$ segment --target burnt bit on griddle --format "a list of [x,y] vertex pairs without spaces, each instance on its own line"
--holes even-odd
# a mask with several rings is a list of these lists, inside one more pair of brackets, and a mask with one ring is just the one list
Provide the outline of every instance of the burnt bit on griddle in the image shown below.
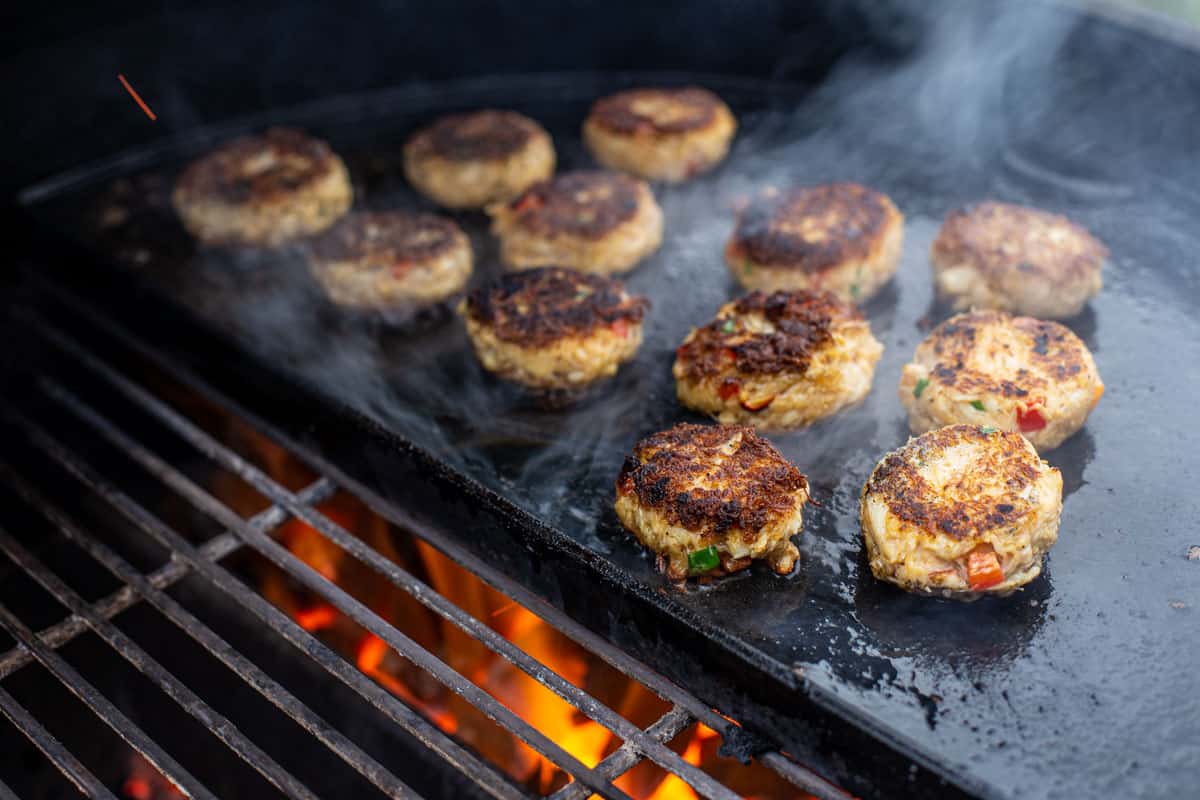
[[620,321],[632,324],[641,322],[649,306],[649,301],[642,297],[629,295],[619,281],[607,277],[555,268],[539,268],[525,271],[504,274],[495,281],[470,293],[466,301],[466,313],[479,322],[491,327],[499,339],[530,347],[544,346],[567,336],[584,336],[598,328],[611,326]]
[[533,233],[549,237],[561,234],[590,239],[601,239],[635,216],[640,204],[640,182],[624,175],[599,171],[575,171],[535,184],[523,194],[510,202],[510,207],[515,213],[516,224]]
[[626,90],[597,100],[590,111],[589,120],[611,131],[623,134],[679,134],[702,129],[711,125],[722,103],[718,97],[708,90],[698,87],[687,87],[676,89],[647,88]]
[[618,492],[635,494],[640,504],[663,514],[671,523],[696,532],[716,534],[735,529],[745,531],[749,542],[765,524],[795,511],[797,491],[808,492],[808,479],[767,440],[758,436],[751,426],[681,424],[641,440],[624,463],[616,484]]

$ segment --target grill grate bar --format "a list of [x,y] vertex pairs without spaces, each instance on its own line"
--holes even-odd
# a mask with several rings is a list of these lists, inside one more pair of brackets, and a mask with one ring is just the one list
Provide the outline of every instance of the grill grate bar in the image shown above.
[[31,630],[27,627],[5,606],[0,603],[0,626],[32,652],[37,660],[57,678],[66,688],[86,705],[111,729],[152,764],[187,796],[215,800],[215,796],[158,745],[54,651],[40,644]]
[[[663,768],[680,777],[705,796],[717,800],[736,800],[736,796],[707,774],[641,731],[633,724],[521,650],[492,629],[466,613],[436,591],[315,510],[294,501],[290,492],[155,399],[148,396],[138,403],[156,416],[182,428],[179,433],[216,461],[235,472],[270,499],[329,538],[431,610],[495,651],[593,720],[614,733]],[[41,383],[50,396],[81,418],[199,508],[235,530],[243,520],[177,470],[129,438],[60,385],[46,379]],[[299,580],[292,567],[307,566],[290,554],[285,563],[271,559]],[[266,537],[261,537],[279,554],[287,552]],[[314,590],[320,591],[329,585],[324,579]],[[410,647],[420,648],[414,641]]]
[[[131,565],[102,543],[85,533],[60,510],[26,484],[18,488],[68,540],[72,541],[132,588],[178,627],[203,646],[270,702],[286,714],[372,783],[390,796],[397,797],[413,794],[408,787],[279,684],[234,649],[224,640],[172,598],[156,588]],[[327,482],[318,479],[300,494],[316,495],[314,489]]]
[[[645,734],[661,744],[668,742],[695,721],[684,709],[674,706],[645,730]],[[634,767],[642,760],[638,752],[629,742],[625,742],[615,751],[600,762],[596,769],[611,780],[618,777]],[[590,795],[589,790],[577,783],[570,783],[550,796],[550,800],[582,800]]]
[[[48,647],[58,649],[89,628],[80,617],[73,615],[39,632],[38,639]],[[139,602],[138,594],[130,586],[124,586],[91,606],[101,618],[110,619]],[[173,558],[145,579],[155,589],[165,589],[188,575],[192,569],[182,561]],[[207,560],[219,561],[241,547],[243,543],[230,533],[223,533],[205,543],[199,550]],[[0,679],[7,677],[34,659],[25,648],[15,647],[0,657]],[[287,519],[287,514],[275,505],[249,518],[249,523],[268,533]],[[329,497],[336,489],[331,482],[323,477],[301,491],[297,498],[305,502],[318,503]],[[30,498],[27,485],[11,467],[0,462],[0,472],[17,492],[33,506],[39,506],[40,502]]]
[[[32,441],[71,474],[147,534],[188,562],[191,568],[231,596],[295,646],[356,692],[391,719],[496,797],[518,798],[526,796],[477,757],[467,751],[410,708],[305,631],[285,614],[250,589],[221,566],[201,559],[193,546],[132,499],[105,481],[81,460],[32,421],[25,420],[26,433]],[[259,536],[274,544],[268,537],[246,527],[238,533]]]
[[0,710],[55,766],[65,778],[69,781],[84,795],[90,798],[105,798],[109,800],[116,800],[112,793],[23,707],[4,689],[0,687]]
[[[310,452],[265,420],[248,412],[232,400],[153,347],[132,336],[111,321],[75,299],[52,288],[54,294],[137,353],[194,390],[219,401],[285,445],[321,474],[332,476],[337,483],[348,486],[378,514],[412,531],[493,588],[524,606],[581,646],[587,649],[626,676],[640,682],[661,698],[684,709],[727,741],[740,734],[739,726],[718,713],[694,696],[574,620],[564,612],[475,556],[443,534],[386,501],[368,488],[349,479],[333,464]],[[759,756],[760,761],[799,789],[822,800],[845,800],[847,793],[810,769],[777,752],[767,752]],[[108,373],[123,379],[40,315],[30,314],[30,320],[44,336],[106,378]]]
[[264,751],[248,739],[225,717],[213,709],[112,623],[95,615],[84,600],[43,564],[18,543],[6,530],[0,527],[0,549],[68,609],[85,620],[90,628],[136,669],[156,684],[166,694],[273,785],[291,797],[317,799],[315,795],[302,783],[284,769]]

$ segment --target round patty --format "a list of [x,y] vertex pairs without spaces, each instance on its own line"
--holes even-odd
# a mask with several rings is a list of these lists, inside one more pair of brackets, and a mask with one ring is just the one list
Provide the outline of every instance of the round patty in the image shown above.
[[957,315],[937,326],[917,348],[912,362],[904,366],[899,387],[900,400],[908,411],[910,426],[916,434],[954,423],[976,424],[1023,434],[1041,452],[1055,448],[1081,427],[1105,390],[1092,355],[1083,342],[1060,323],[1011,316],[1005,312],[982,310]]
[[596,101],[583,125],[583,139],[596,160],[606,167],[653,180],[682,181],[709,170],[725,158],[737,127],[735,118],[725,103],[713,93],[703,88],[688,87],[675,89],[645,88],[622,91]]
[[576,171],[562,174],[549,181],[538,183],[510,202],[494,204],[488,208],[494,233],[501,239],[501,259],[510,267],[517,269],[554,265],[603,274],[626,271],[659,247],[662,237],[662,214],[647,184],[620,174],[594,171]]
[[491,203],[512,198],[534,183],[552,176],[555,165],[555,154],[550,136],[538,123],[516,112],[495,110],[482,110],[442,117],[410,138],[404,148],[404,169],[409,182],[420,192],[443,206],[451,208],[481,208]]
[[804,426],[863,400],[871,388],[875,366],[884,350],[857,309],[828,292],[778,292],[768,294],[757,291],[722,307],[713,321],[691,331],[677,351],[673,372],[681,404],[712,416],[724,423],[747,423],[759,428],[786,429]]
[[903,217],[887,196],[855,183],[841,183],[781,190],[769,188],[755,197],[738,216],[736,227],[725,248],[726,263],[737,280],[747,288],[769,290],[826,289],[851,302],[863,302],[877,292],[895,273],[901,252],[903,236]]
[[1102,269],[1109,250],[1083,228],[1058,215],[1007,203],[986,202],[949,213],[930,250],[937,294],[952,301],[955,309],[994,308],[1042,318],[1063,318],[1073,316],[1102,288]]
[[353,213],[313,240],[310,251],[311,268],[314,276],[336,304],[361,309],[386,309],[437,302],[457,293],[467,282],[472,270],[472,252],[468,238],[453,221],[435,215],[391,211]]
[[676,581],[692,574],[722,574],[743,569],[754,559],[765,559],[780,575],[791,572],[800,553],[790,539],[802,530],[802,510],[809,497],[807,478],[749,426],[680,424],[639,441],[626,459],[616,483],[615,510],[623,525],[659,557],[659,569]]
[[485,368],[499,376],[536,389],[576,389],[615,374],[619,366],[633,357],[642,341],[642,321],[649,304],[644,298],[630,295],[618,280],[555,268],[545,268],[505,274],[491,284],[471,292],[461,308],[476,355]]
[[325,142],[288,128],[272,128],[261,134],[240,137],[189,165],[179,177],[171,200],[187,231],[207,244],[277,246],[289,240],[317,233],[329,227],[351,207],[353,194],[346,166]]
[[1017,434],[956,424],[923,434],[881,460],[865,485],[861,497],[861,523],[872,572],[879,579],[894,583],[909,591],[969,600],[985,594],[1005,595],[1040,575],[1043,556],[1056,541],[1062,505],[1062,480],[1060,472],[1042,461],[1029,441]]

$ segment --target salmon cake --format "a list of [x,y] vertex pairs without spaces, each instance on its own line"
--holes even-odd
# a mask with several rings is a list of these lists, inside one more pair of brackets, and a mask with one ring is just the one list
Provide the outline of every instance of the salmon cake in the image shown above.
[[680,88],[641,88],[622,91],[596,101],[583,125],[583,141],[597,161],[608,168],[651,180],[680,182],[710,170],[725,158],[738,125],[728,106],[714,93],[699,87]]
[[476,355],[484,368],[502,378],[536,390],[576,390],[614,375],[621,364],[633,358],[642,342],[643,318],[649,306],[647,299],[629,294],[620,282],[608,277],[584,274],[557,268],[542,268],[515,273],[506,273],[489,285],[471,292],[460,308]]
[[273,128],[259,134],[239,137],[189,165],[181,174],[172,193],[172,203],[186,230],[205,244],[272,247],[326,230],[348,211],[354,195],[346,166],[325,142],[293,129]]
[[855,183],[839,183],[782,190],[770,187],[758,195],[739,214],[735,228],[725,248],[725,258],[731,273],[746,288],[766,291],[816,289],[829,290],[845,300],[858,303],[869,299],[894,276],[901,254],[903,238],[903,216],[886,195]]
[[950,301],[957,310],[987,307],[1040,318],[1060,319],[1074,316],[1101,290],[1103,266],[1109,255],[1108,249],[1085,229],[1062,216],[1022,206],[996,202],[985,202],[949,213],[931,248],[931,262],[937,295]]
[[682,580],[689,576],[723,575],[747,568],[755,558],[765,560],[779,575],[791,573],[800,554],[791,538],[802,531],[802,511],[809,498],[808,479],[750,426],[682,424],[639,441],[624,463],[616,483],[615,512],[625,527],[644,545],[658,555],[658,568],[672,580]]
[[1075,334],[1059,323],[1009,315],[1003,311],[981,310],[957,315],[937,326],[917,348],[913,360],[903,368],[899,386],[900,401],[907,410],[912,431],[919,434],[950,424],[967,423],[1023,434],[1041,453],[1053,449],[1081,428],[1105,390],[1090,350]]
[[516,112],[500,110],[481,110],[442,117],[410,138],[404,147],[404,172],[411,185],[419,192],[444,207],[455,209],[476,209],[514,197],[533,184],[553,175],[556,159],[551,137],[537,122]]
[[535,185],[512,201],[489,206],[493,232],[500,240],[502,261],[513,270],[544,266],[559,266],[586,272],[605,274],[626,272],[656,250],[662,242],[663,216],[647,183],[616,173],[576,170]]
[[857,308],[827,292],[754,292],[722,307],[713,321],[691,331],[677,351],[673,369],[679,401],[686,407],[709,415],[723,423],[741,423],[764,429],[790,429],[804,426],[862,401],[871,388],[875,367],[884,349]]
[[398,211],[352,213],[311,242],[309,257],[312,274],[334,303],[348,308],[383,310],[426,305],[447,299],[462,289],[472,273],[472,250],[467,236],[453,221],[439,216]]
[[1062,478],[1060,472],[1042,460],[1027,439],[1015,433],[969,425],[954,425],[926,433],[881,459],[863,488],[860,505],[861,526],[873,575],[915,593],[969,600],[988,594],[1005,596],[1036,578],[1041,572],[1043,557],[1056,542],[1062,507]]

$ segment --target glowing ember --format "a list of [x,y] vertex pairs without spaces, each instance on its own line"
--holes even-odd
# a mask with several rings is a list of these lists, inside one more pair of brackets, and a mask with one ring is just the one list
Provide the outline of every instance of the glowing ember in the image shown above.
[[323,604],[294,612],[295,621],[306,631],[313,632],[330,627],[338,620],[339,613],[333,606]]

